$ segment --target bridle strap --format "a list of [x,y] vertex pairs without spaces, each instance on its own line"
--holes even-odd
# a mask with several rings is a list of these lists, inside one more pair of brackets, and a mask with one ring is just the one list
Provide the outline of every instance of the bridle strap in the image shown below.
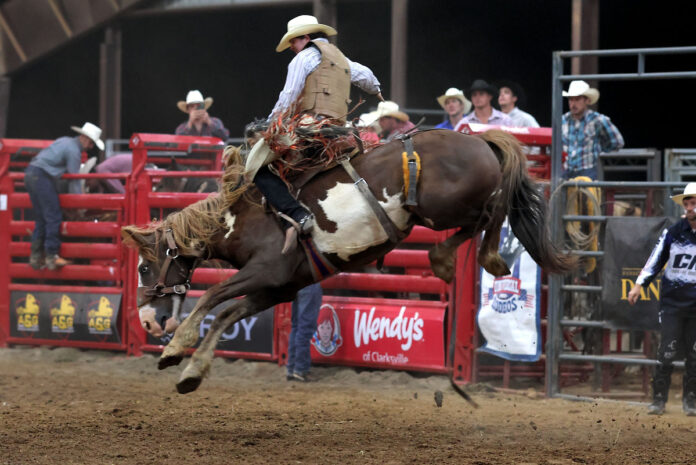
[[170,267],[174,260],[179,257],[178,250],[172,229],[167,229],[164,233],[164,237],[167,243],[166,258],[161,268],[157,283],[153,286],[144,290],[143,294],[147,297],[162,297],[166,295],[174,294],[178,295],[185,296],[190,287],[190,281],[197,264],[200,259],[196,259],[188,274],[185,282],[168,286],[166,284],[166,278]]

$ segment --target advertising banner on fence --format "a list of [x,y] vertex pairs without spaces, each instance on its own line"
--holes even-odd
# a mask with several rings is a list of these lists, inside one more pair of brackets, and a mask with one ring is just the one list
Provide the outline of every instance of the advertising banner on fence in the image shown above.
[[317,320],[317,329],[311,342],[312,361],[327,363],[335,362],[403,369],[412,368],[435,368],[444,366],[444,304],[429,305],[425,302],[408,302],[393,304],[388,303],[375,305],[337,298],[325,297]]
[[[273,354],[274,329],[274,310],[271,308],[238,322],[222,334],[216,350]],[[208,332],[217,314],[229,305],[229,302],[225,302],[213,308],[209,314],[205,316],[200,326],[200,338],[195,347],[197,347],[201,340]],[[199,298],[187,297],[183,306],[182,315],[184,319],[193,310]],[[148,334],[148,343],[155,345],[166,345],[171,339],[171,335],[156,339]]]
[[94,294],[26,291],[11,291],[12,308],[10,314],[11,336],[23,338],[120,343],[120,338],[117,322],[121,299],[121,294]]
[[606,224],[602,284],[602,306],[605,320],[615,328],[638,329],[644,330],[659,329],[658,317],[659,305],[659,290],[661,279],[661,274],[655,278],[648,288],[642,289],[640,298],[634,306],[628,305],[627,296],[663,230],[677,220],[660,217],[610,217]]
[[510,275],[496,278],[481,268],[480,305],[477,321],[480,330],[486,340],[481,350],[508,360],[519,361],[538,361],[541,353],[540,306],[541,270],[514,235],[506,220],[501,233],[499,252],[512,271]]

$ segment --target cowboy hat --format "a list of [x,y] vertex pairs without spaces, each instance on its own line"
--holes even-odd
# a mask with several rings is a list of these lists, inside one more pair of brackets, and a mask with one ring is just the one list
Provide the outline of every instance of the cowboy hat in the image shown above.
[[290,20],[287,24],[287,31],[278,44],[276,48],[276,52],[281,52],[289,47],[291,39],[313,33],[322,32],[329,36],[337,35],[337,31],[333,28],[327,25],[319,24],[316,17],[309,15],[300,15]]
[[209,109],[213,102],[212,97],[206,97],[204,100],[202,93],[197,90],[192,90],[188,92],[188,93],[185,101],[178,101],[177,106],[183,113],[188,113],[187,105],[195,103],[204,103],[204,108],[205,110]]
[[476,79],[468,90],[467,95],[468,98],[471,98],[472,93],[475,91],[483,91],[490,94],[493,97],[497,98],[498,94],[498,89],[494,86],[488,83],[482,79]]
[[500,80],[493,83],[500,89],[505,87],[510,89],[512,93],[517,99],[515,106],[524,108],[526,104],[526,97],[525,93],[523,89],[517,82],[510,80]]
[[452,87],[447,90],[443,95],[437,97],[437,101],[444,110],[445,106],[445,101],[450,98],[455,98],[461,101],[463,106],[463,113],[467,113],[470,111],[472,104],[464,95],[463,91],[459,89]]
[[359,117],[357,124],[358,127],[368,127],[372,125],[379,119],[378,112],[377,110],[361,114]]
[[680,206],[682,206],[682,200],[686,197],[696,197],[696,182],[692,182],[687,184],[682,194],[671,196],[671,199]]
[[392,101],[385,101],[379,103],[376,111],[376,119],[379,119],[383,117],[392,117],[398,120],[403,121],[409,121],[409,116],[405,113],[399,110],[399,105]]
[[586,96],[589,100],[589,104],[591,105],[597,102],[599,98],[600,94],[598,90],[589,86],[585,81],[579,80],[575,80],[570,83],[568,91],[563,91],[562,94],[563,97],[569,97]]
[[91,123],[87,122],[80,128],[76,126],[71,126],[72,130],[91,139],[100,150],[104,151],[104,142],[100,139],[102,131],[99,127]]

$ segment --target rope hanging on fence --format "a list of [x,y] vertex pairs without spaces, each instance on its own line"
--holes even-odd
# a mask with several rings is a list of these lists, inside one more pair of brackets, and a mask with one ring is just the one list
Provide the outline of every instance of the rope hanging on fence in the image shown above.
[[[601,197],[601,189],[593,187],[569,187],[567,191],[566,214],[571,215],[582,215],[593,216],[601,213],[601,208],[599,200]],[[571,241],[576,249],[581,250],[598,251],[598,237],[600,226],[598,222],[589,222],[571,221],[566,224],[566,231]],[[591,273],[596,267],[596,259],[592,257],[585,257],[583,263],[586,273]],[[571,179],[569,183],[576,182],[591,182],[591,178],[582,176]]]

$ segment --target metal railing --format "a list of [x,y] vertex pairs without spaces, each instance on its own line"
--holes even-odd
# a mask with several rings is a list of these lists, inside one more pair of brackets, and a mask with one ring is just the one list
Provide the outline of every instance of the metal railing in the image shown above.
[[[610,50],[560,51],[552,53],[552,170],[551,182],[552,192],[560,185],[562,170],[562,113],[563,107],[562,92],[564,83],[579,79],[605,81],[636,81],[662,79],[696,79],[696,71],[646,72],[646,57],[652,56],[696,54],[696,46],[688,47],[645,48]],[[548,396],[562,396],[559,391],[560,360],[562,355],[561,346],[563,341],[562,324],[563,305],[562,298],[564,285],[562,276],[554,275],[549,277],[548,326],[546,353],[546,392]],[[564,74],[565,59],[584,56],[607,57],[636,56],[636,67],[634,72],[620,73],[576,74]],[[558,219],[552,223],[552,233],[554,240],[560,242],[563,234],[561,206],[561,202],[555,202],[551,208],[552,217]],[[635,183],[638,187],[660,184],[667,188],[683,186],[683,183]],[[591,187],[602,187],[617,186],[627,187],[633,183],[591,183]],[[693,59],[683,62],[693,64]]]

